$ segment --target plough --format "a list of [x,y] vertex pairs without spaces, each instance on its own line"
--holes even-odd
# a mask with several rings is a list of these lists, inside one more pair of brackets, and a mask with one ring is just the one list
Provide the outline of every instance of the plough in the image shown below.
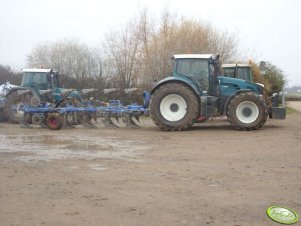
[[70,128],[80,124],[88,128],[98,128],[92,122],[93,119],[96,123],[100,116],[105,127],[114,128],[120,127],[114,123],[112,119],[113,117],[119,123],[121,118],[127,127],[136,128],[141,128],[138,124],[140,116],[148,113],[147,107],[151,95],[147,92],[144,92],[144,105],[140,105],[134,104],[123,106],[120,100],[110,100],[109,103],[100,102],[100,106],[96,106],[90,101],[81,103],[80,106],[75,106],[73,100],[67,102],[64,106],[60,106],[60,104],[53,105],[49,103],[45,103],[34,106],[27,104],[22,104],[21,109],[24,113],[22,120],[20,122],[20,126],[23,128],[32,128],[30,123],[54,130],[58,130],[63,127]]

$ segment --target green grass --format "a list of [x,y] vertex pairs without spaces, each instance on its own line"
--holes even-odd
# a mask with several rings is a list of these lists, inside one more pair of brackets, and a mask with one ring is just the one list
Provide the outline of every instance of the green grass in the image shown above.
[[288,106],[286,106],[286,114],[291,114],[295,112],[296,112],[296,110]]

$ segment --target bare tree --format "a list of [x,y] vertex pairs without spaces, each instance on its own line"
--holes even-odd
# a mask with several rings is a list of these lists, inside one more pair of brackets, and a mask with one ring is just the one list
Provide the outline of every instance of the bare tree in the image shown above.
[[115,84],[115,86],[119,86],[121,88],[126,88],[136,86],[137,82],[138,73],[140,72],[141,64],[141,49],[142,47],[139,35],[139,30],[137,24],[133,22],[127,25],[126,28],[120,31],[113,31],[108,34],[104,43],[104,50],[106,70],[106,74],[109,78],[114,79],[119,84]]
[[180,19],[173,15],[166,9],[164,9],[160,22],[155,30],[153,25],[146,16],[146,12],[142,13],[138,23],[140,26],[140,35],[142,38],[144,48],[142,48],[143,52],[141,59],[143,60],[142,66],[142,70],[139,74],[143,83],[149,83],[154,80],[160,79],[172,73],[172,62],[170,59],[174,54],[187,53],[196,53],[203,54],[208,53],[219,54],[222,61],[228,61],[238,59],[237,41],[234,35],[226,32],[217,30],[210,24],[191,19],[182,18]]
[[27,58],[27,65],[30,67],[43,67],[48,68],[57,69],[63,77],[63,83],[67,83],[67,78],[73,78],[79,81],[82,81],[90,77],[97,78],[102,76],[102,63],[101,58],[97,50],[89,48],[87,45],[79,43],[78,41],[70,40],[65,40],[52,43],[41,44],[34,48]]
[[22,75],[21,72],[16,72],[12,70],[9,66],[0,65],[0,85],[5,82],[8,81],[13,84],[16,85],[20,85],[22,79]]

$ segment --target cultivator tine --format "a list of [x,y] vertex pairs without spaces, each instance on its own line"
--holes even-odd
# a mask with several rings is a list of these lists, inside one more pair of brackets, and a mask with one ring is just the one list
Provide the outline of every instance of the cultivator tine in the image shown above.
[[115,116],[114,117],[118,123],[120,122],[119,119],[119,115],[117,113],[113,115]]
[[82,124],[84,127],[93,129],[98,128],[96,126],[91,123],[91,121],[83,121]]
[[63,128],[75,128],[75,127],[68,119],[67,114],[65,114],[64,119]]
[[64,121],[63,128],[70,129],[74,128],[76,127],[68,123],[65,122],[67,121]]
[[28,124],[30,123],[23,121],[25,120],[20,120],[20,128],[31,128],[29,129],[34,128]]
[[93,117],[91,114],[87,113],[86,113],[84,114],[83,115],[82,120],[82,124],[84,127],[93,129],[98,128],[94,125],[93,125],[91,121]]
[[102,121],[105,127],[110,128],[118,128],[120,127],[115,124],[114,123],[111,118],[111,114],[109,113],[107,114],[105,114],[103,119]]
[[20,128],[33,128],[33,127],[29,125],[28,121],[28,117],[30,117],[30,114],[26,113],[25,112],[21,120],[20,121]]
[[138,115],[136,115],[134,116],[137,121],[140,122],[140,116]]
[[[126,125],[126,127],[135,128],[140,128],[140,126],[134,121],[132,117],[133,117],[132,115],[128,114],[124,114],[123,119],[123,121]],[[136,117],[138,115],[135,115],[135,119]]]
[[40,124],[41,128],[48,128],[48,126],[47,126],[45,117],[43,116],[41,119],[41,123]]
[[42,129],[43,128],[48,128],[46,124],[47,123],[43,121],[40,125]]

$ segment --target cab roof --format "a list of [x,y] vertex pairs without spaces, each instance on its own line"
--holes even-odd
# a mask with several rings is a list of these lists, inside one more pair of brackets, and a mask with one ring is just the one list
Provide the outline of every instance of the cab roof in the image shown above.
[[31,72],[42,73],[46,73],[53,72],[56,70],[50,69],[24,69],[21,71],[26,72]]
[[248,64],[222,64],[222,66],[223,68],[232,67],[230,68],[235,67],[246,67],[250,68],[251,66]]
[[209,59],[214,57],[216,55],[212,54],[175,54],[173,57],[173,59]]

